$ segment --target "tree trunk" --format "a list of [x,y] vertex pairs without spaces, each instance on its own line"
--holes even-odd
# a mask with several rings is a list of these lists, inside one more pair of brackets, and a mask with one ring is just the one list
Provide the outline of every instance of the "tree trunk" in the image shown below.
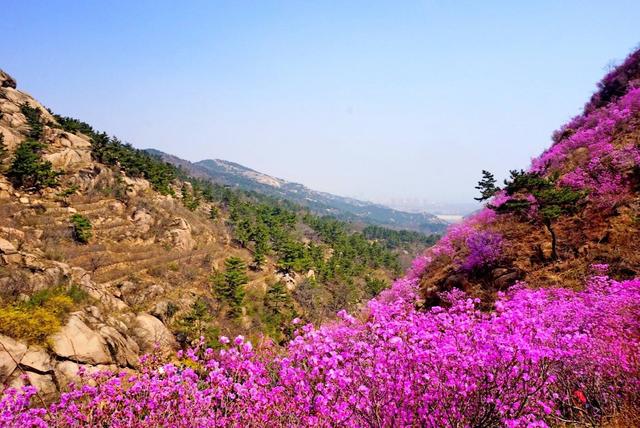
[[552,241],[552,246],[551,257],[554,261],[558,259],[557,248],[557,238],[554,230],[550,221],[549,222],[545,222],[545,225],[550,233]]

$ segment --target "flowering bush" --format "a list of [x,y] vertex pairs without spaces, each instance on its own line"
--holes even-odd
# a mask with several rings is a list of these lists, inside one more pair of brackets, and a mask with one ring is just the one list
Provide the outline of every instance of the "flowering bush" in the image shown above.
[[532,163],[531,171],[540,173],[556,170],[560,171],[568,165],[572,165],[572,159],[586,159],[571,167],[560,180],[560,184],[589,191],[594,198],[620,197],[629,193],[628,177],[640,163],[640,147],[633,141],[614,143],[614,137],[619,130],[634,126],[631,119],[640,115],[640,88],[631,88],[628,93],[606,106],[574,119],[557,133],[557,142]]
[[[450,227],[444,237],[429,250],[429,255],[418,259],[423,272],[435,258],[448,257],[458,269],[469,272],[482,268],[489,267],[500,259],[503,242],[502,237],[499,233],[486,229],[495,219],[496,213],[491,209],[484,209],[464,222]],[[411,277],[415,269],[416,260],[408,276]]]
[[316,329],[304,325],[282,355],[266,344],[256,350],[240,336],[220,351],[195,349],[180,355],[180,362],[157,366],[147,361],[141,373],[95,374],[94,383],[74,387],[48,408],[28,408],[36,392],[32,387],[6,391],[0,405],[0,425],[9,427],[54,426],[107,426],[120,427],[151,426],[189,427],[194,426],[433,426],[547,426],[555,421],[580,419],[595,423],[629,399],[640,398],[640,367],[637,357],[640,347],[640,280],[617,282],[600,275],[591,278],[583,292],[561,289],[527,289],[522,284],[499,296],[494,314],[477,311],[475,302],[458,291],[445,296],[452,306],[447,309],[436,307],[427,312],[415,311],[413,304],[416,281],[404,279],[395,284],[395,300],[371,300],[365,319],[357,319],[341,311],[339,322]]
[[468,251],[468,255],[462,264],[462,269],[468,272],[481,268],[488,267],[501,258],[501,251],[503,243],[501,234],[489,231],[479,231],[466,237],[465,243]]

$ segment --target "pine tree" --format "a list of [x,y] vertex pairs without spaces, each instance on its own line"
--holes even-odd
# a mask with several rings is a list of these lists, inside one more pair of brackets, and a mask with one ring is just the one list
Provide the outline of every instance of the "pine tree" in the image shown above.
[[479,190],[482,196],[474,198],[474,199],[481,202],[489,199],[495,195],[500,189],[496,185],[496,180],[493,174],[486,170],[482,170],[483,178],[479,181],[477,186],[474,187]]
[[279,342],[281,342],[290,337],[292,331],[291,321],[296,315],[295,309],[293,305],[293,300],[289,294],[284,284],[280,282],[275,283],[270,285],[265,295],[263,303],[265,311],[265,318],[271,336]]
[[209,212],[209,216],[211,220],[217,220],[219,216],[219,210],[216,206],[212,205]]
[[253,262],[256,269],[260,270],[265,262],[269,249],[269,231],[267,227],[264,223],[259,223],[255,228],[252,234],[252,239],[255,243],[254,256]]
[[44,147],[42,143],[28,140],[22,143],[17,147],[14,158],[7,174],[12,180],[16,186],[28,189],[40,189],[46,187],[51,187],[57,185],[57,177],[59,173],[53,170],[51,162],[42,160],[41,152]]
[[29,126],[29,130],[28,137],[34,140],[39,140],[41,137],[44,129],[43,125],[41,121],[41,117],[42,113],[40,109],[36,107],[32,107],[26,102],[21,105],[21,112],[25,117]]
[[285,285],[281,282],[277,282],[270,285],[265,295],[264,306],[268,316],[275,316],[284,312],[292,309],[292,301],[286,289]]
[[218,294],[230,304],[232,314],[237,315],[244,299],[244,286],[248,281],[248,277],[246,272],[247,268],[245,262],[237,257],[233,256],[225,259],[225,273],[214,275],[213,280],[213,287]]
[[498,212],[522,213],[530,209],[532,201],[517,196],[531,194],[537,207],[536,216],[537,221],[547,229],[551,236],[551,258],[556,261],[559,257],[557,251],[557,236],[554,227],[555,221],[562,216],[571,214],[577,211],[584,198],[584,192],[577,191],[567,187],[557,186],[554,181],[539,174],[516,170],[512,169],[510,179],[505,181],[505,193],[512,198],[496,208],[492,207]]

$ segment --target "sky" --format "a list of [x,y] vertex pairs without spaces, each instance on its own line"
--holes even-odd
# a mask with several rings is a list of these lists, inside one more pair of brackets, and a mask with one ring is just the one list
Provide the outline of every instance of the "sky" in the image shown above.
[[550,144],[550,133],[579,112],[608,68],[622,60],[640,41],[640,1],[372,1],[123,1],[68,1],[2,0],[0,67],[17,79],[19,86],[57,113],[81,119],[140,148],[156,148],[193,161],[208,158],[225,159],[323,191],[392,204],[471,203],[482,169],[489,169],[502,179],[510,169],[527,167],[531,159]]

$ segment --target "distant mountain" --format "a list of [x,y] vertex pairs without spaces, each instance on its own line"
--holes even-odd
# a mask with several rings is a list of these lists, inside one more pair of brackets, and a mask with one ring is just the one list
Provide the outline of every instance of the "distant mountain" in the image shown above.
[[301,184],[288,181],[265,174],[233,162],[217,159],[208,159],[193,163],[165,153],[155,149],[148,149],[147,152],[160,157],[164,160],[185,169],[191,175],[212,180],[212,181],[292,201],[307,207],[317,214],[334,216],[339,219],[383,226],[391,228],[412,230],[427,233],[442,232],[446,227],[447,223],[434,215],[425,213],[410,213],[390,208],[383,205],[373,203],[313,190]]

